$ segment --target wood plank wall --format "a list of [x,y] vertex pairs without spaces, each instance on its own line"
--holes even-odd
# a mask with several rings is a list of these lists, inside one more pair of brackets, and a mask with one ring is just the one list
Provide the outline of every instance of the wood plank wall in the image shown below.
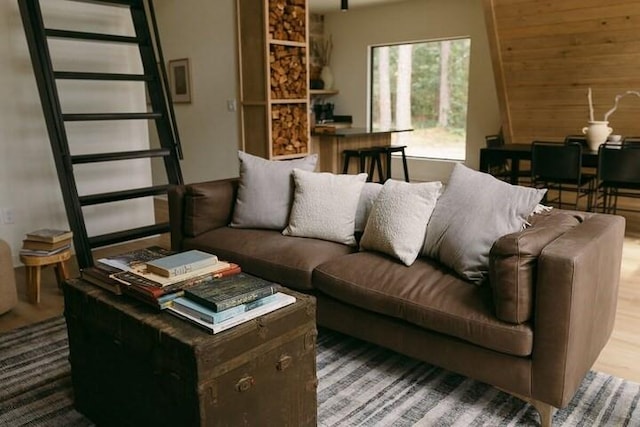
[[[505,136],[507,142],[528,143],[534,140],[562,141],[568,134],[580,134],[589,117],[587,95],[588,87],[592,88],[595,120],[604,120],[604,114],[613,106],[615,96],[628,90],[640,90],[640,0],[483,0]],[[626,136],[640,136],[640,97],[630,95],[621,99],[618,109],[608,118],[614,133]]]

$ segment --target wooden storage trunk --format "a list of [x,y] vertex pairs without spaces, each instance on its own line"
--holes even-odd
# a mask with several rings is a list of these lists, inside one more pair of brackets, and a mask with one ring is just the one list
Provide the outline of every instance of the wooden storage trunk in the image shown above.
[[300,426],[315,425],[317,415],[315,345],[316,341],[315,302],[313,297],[286,290],[297,298],[296,303],[214,335],[168,313],[160,313],[128,297],[114,295],[81,280],[71,280],[64,284],[65,314],[69,335],[70,357],[75,404],[77,409],[99,425],[243,426],[248,425]]

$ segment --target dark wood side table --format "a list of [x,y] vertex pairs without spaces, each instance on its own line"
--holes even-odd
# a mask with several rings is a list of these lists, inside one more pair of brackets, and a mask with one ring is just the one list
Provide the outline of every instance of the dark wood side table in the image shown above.
[[65,313],[69,335],[70,357],[75,404],[77,409],[99,425],[211,426],[264,425],[315,426],[317,417],[316,338],[315,298],[288,290],[283,291],[297,297],[296,303],[214,335],[168,313],[159,312],[125,296],[115,295],[81,280],[74,279],[64,283]]

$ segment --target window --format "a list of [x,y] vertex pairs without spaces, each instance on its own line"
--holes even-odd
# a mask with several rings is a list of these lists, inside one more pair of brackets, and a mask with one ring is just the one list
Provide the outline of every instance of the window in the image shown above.
[[371,93],[369,109],[371,127],[376,128],[394,128],[401,129],[412,128],[413,132],[396,133],[396,143],[407,145],[406,153],[411,156],[443,159],[464,160],[465,156],[470,46],[470,38],[432,41],[376,46],[371,48]]

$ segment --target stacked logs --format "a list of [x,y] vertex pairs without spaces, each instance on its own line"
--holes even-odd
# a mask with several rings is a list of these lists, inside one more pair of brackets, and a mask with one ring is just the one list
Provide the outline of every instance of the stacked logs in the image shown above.
[[276,40],[282,40],[300,42],[306,42],[305,26],[306,22],[305,11],[305,0],[269,0],[269,31],[271,39]]
[[306,104],[277,104],[272,106],[272,155],[277,156],[308,153],[308,140],[307,119]]
[[271,99],[302,99],[306,98],[307,83],[306,62],[306,52],[304,48],[300,47],[292,47],[280,45],[271,45],[270,52],[270,77]]

